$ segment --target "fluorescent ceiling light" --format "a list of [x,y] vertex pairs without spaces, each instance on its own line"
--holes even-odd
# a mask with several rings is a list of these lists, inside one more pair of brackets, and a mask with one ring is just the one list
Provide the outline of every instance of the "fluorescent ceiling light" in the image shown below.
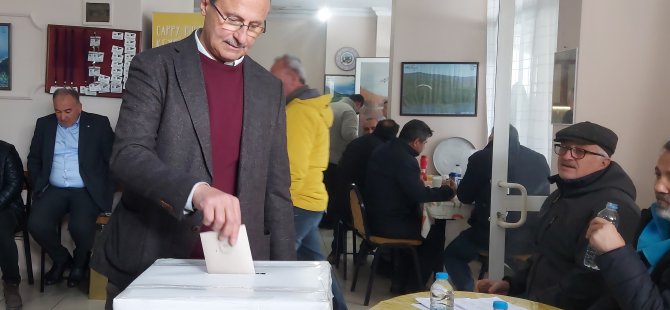
[[322,7],[317,13],[317,17],[320,21],[325,22],[329,19],[332,15],[330,11],[327,7]]

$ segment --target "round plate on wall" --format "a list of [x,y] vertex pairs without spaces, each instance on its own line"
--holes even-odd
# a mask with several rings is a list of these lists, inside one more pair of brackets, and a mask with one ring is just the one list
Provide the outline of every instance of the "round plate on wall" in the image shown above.
[[463,174],[465,174],[469,157],[476,151],[474,145],[466,139],[459,137],[453,137],[441,140],[433,152],[433,162],[436,169],[440,175],[448,175],[449,173],[454,171],[456,164],[459,164],[462,170]]
[[338,68],[344,71],[350,71],[354,69],[356,65],[356,59],[359,55],[355,49],[350,47],[342,47],[336,52],[335,57],[335,63]]

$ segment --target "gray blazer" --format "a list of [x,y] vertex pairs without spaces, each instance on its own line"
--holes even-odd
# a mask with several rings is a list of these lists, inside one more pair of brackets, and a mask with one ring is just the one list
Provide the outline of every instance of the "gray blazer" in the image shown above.
[[[184,215],[184,209],[189,193],[196,182],[212,182],[212,165],[208,106],[200,59],[194,37],[195,33],[183,40],[146,51],[133,58],[116,129],[117,134],[112,153],[111,170],[124,188],[123,198],[104,230],[94,250],[92,267],[109,278],[111,282],[123,289],[158,258],[188,258],[199,234],[202,217],[200,211]],[[257,260],[295,260],[293,210],[289,192],[290,178],[286,145],[285,104],[281,83],[247,55],[244,60],[244,113],[236,196],[240,199],[242,221],[247,227],[253,258]]]

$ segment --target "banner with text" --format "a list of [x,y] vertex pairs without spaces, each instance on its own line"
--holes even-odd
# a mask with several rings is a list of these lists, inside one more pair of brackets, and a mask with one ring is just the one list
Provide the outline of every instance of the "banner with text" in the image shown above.
[[156,12],[153,13],[152,34],[152,48],[156,47],[180,40],[190,35],[194,30],[203,27],[204,17],[199,13],[168,13]]

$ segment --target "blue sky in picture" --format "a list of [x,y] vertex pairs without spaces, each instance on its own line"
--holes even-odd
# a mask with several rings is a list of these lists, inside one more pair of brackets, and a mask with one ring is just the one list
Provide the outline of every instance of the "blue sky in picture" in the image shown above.
[[2,60],[8,57],[8,26],[0,26],[0,60]]
[[343,94],[353,94],[355,87],[355,83],[353,82],[349,83],[337,84],[335,84],[335,92]]

